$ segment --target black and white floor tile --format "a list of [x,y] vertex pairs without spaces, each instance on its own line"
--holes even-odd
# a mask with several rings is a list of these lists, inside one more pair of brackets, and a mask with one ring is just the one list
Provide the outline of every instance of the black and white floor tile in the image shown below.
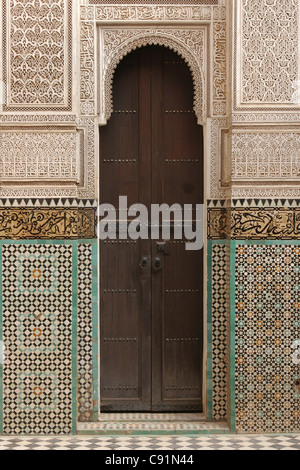
[[188,436],[177,437],[164,436],[150,437],[131,437],[127,436],[117,437],[102,436],[94,437],[83,436],[65,437],[0,437],[0,450],[91,450],[105,450],[109,451],[114,450],[134,451],[145,450],[151,451],[170,450],[185,450],[189,451],[206,450],[300,450],[300,435],[282,435],[278,436],[246,435],[212,435],[208,436],[186,437]]

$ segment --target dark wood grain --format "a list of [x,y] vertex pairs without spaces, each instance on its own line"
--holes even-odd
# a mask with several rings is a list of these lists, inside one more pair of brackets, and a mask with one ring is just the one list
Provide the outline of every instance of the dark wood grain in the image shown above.
[[[101,405],[103,410],[114,411],[130,410],[169,411],[202,411],[202,389],[203,251],[189,252],[185,250],[185,240],[175,242],[172,231],[167,244],[167,255],[159,251],[157,242],[163,240],[121,240],[114,242],[101,242],[100,256],[101,274],[100,284],[101,296],[100,326],[101,330]],[[162,204],[203,204],[203,130],[197,124],[193,109],[193,84],[189,69],[178,55],[162,47],[148,46],[129,54],[118,67],[114,81],[114,112],[108,124],[100,132],[100,169],[101,175],[100,192],[101,202],[118,205],[119,195],[127,195],[129,204],[140,202],[150,208],[151,203]],[[154,268],[156,257],[161,257],[162,269],[158,270]],[[139,267],[143,256],[149,261],[145,268]]]

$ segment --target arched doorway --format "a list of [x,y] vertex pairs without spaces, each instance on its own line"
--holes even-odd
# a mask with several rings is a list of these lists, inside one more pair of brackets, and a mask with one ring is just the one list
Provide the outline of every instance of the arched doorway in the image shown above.
[[[122,215],[119,221],[118,239],[102,241],[100,249],[100,361],[101,409],[107,411],[202,411],[202,364],[203,346],[202,342],[203,316],[203,251],[186,251],[186,239],[178,240],[174,238],[174,226],[168,239],[152,239],[133,240],[122,236]],[[203,204],[203,129],[198,125],[193,109],[193,83],[189,67],[176,53],[160,46],[147,46],[130,53],[122,60],[115,73],[113,91],[114,112],[107,125],[100,130],[100,202],[119,206],[119,196],[128,196],[128,207],[137,203],[144,204],[151,213],[151,204],[193,204]]]

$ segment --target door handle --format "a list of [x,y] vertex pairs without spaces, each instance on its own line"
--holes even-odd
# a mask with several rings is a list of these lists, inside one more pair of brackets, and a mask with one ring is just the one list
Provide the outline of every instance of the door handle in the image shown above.
[[140,266],[141,270],[146,270],[148,268],[149,264],[149,258],[145,256],[143,257],[142,258],[140,262]]
[[162,268],[163,267],[162,258],[158,256],[156,256],[153,260],[152,266],[154,271],[160,271]]

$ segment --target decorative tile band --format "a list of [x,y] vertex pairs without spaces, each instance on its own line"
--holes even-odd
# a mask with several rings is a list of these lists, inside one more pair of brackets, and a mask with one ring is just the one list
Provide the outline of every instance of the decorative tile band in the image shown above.
[[259,198],[255,199],[232,199],[231,202],[232,207],[236,208],[238,207],[242,207],[246,208],[250,207],[255,208],[267,208],[271,207],[275,208],[279,207],[280,208],[285,207],[287,208],[300,207],[300,199],[274,199]]
[[98,321],[97,296],[97,278],[96,274],[97,266],[96,243],[92,244],[79,244],[78,247],[78,345],[78,356],[77,360],[78,366],[78,392],[77,396],[78,408],[78,422],[92,422],[98,411],[98,385],[97,381],[98,375],[98,331],[97,327]]
[[11,208],[13,207],[0,207],[0,239],[91,239],[96,237],[96,208],[57,208],[41,207],[37,208],[33,207]]
[[228,345],[228,326],[227,313],[228,309],[227,294],[227,246],[223,243],[218,243],[210,242],[208,249],[208,318],[207,322],[208,340],[208,402],[209,414],[208,418],[218,421],[225,421],[227,417],[227,389],[228,385],[227,381],[228,367],[227,349]]

